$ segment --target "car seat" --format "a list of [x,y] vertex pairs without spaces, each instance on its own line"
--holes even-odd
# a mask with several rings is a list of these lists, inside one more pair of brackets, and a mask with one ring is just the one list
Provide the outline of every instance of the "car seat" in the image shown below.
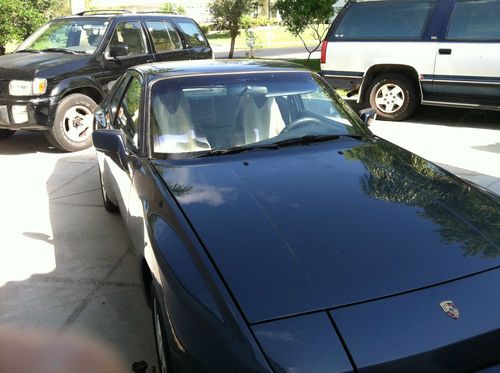
[[178,153],[202,151],[212,149],[205,136],[196,130],[191,119],[190,114],[189,106],[185,97],[182,91],[171,87],[167,92],[157,95],[153,99],[153,112],[152,114],[154,151],[158,153]]

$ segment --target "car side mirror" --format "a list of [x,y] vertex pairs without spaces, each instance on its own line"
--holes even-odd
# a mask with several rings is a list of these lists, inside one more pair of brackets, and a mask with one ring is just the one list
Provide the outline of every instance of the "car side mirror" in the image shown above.
[[370,125],[370,120],[375,120],[377,116],[377,112],[375,109],[371,108],[366,108],[368,109],[364,109],[359,112],[359,116],[363,122],[367,127]]
[[127,44],[122,42],[118,42],[110,47],[109,53],[110,57],[115,58],[126,56],[129,54],[129,48]]
[[125,145],[122,134],[120,130],[101,129],[97,129],[92,133],[93,143],[96,150],[104,153],[110,157],[118,166],[124,170],[128,169],[127,168],[128,160],[127,153]]

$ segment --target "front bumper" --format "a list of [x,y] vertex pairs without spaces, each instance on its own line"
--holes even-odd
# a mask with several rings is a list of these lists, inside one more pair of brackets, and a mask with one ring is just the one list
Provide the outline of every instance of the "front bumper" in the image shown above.
[[21,130],[19,129],[34,130],[46,130],[52,127],[57,107],[58,97],[26,98],[10,98],[0,98],[0,129]]

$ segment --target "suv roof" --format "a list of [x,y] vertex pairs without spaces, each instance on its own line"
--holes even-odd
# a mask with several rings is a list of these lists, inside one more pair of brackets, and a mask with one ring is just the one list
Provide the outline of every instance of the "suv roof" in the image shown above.
[[[117,13],[113,13],[117,10],[105,10],[101,11],[98,10],[94,11],[87,11],[72,15],[61,17],[55,19],[70,19],[93,18],[97,18],[102,19],[104,18],[109,19],[122,18],[126,19],[132,17],[136,18],[139,17],[159,17],[182,18],[191,18],[186,16],[168,13],[164,13],[146,12],[143,13],[139,12],[132,12],[124,10]],[[92,12],[97,12],[93,14]]]

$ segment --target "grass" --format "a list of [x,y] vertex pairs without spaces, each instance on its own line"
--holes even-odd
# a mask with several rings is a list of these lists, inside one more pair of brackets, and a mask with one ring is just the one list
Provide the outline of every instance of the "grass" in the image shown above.
[[[287,31],[285,27],[281,26],[267,26],[263,27],[257,27],[250,29],[254,32],[255,38],[255,49],[283,47],[291,47],[298,46],[303,47],[303,44],[299,37],[294,36]],[[229,33],[224,31],[220,31],[218,32],[213,32],[208,34],[207,37],[212,46],[225,47],[230,48],[230,40]],[[247,43],[245,31],[241,30],[240,34],[236,39],[235,50],[245,50],[249,49]],[[310,29],[308,29],[300,35],[303,37],[307,45],[316,45],[317,42],[314,38]],[[327,28],[330,26],[325,24],[323,28]]]
[[320,71],[320,59],[309,59],[311,60],[303,59],[287,59],[287,61],[299,64],[304,66],[313,71],[318,72]]

